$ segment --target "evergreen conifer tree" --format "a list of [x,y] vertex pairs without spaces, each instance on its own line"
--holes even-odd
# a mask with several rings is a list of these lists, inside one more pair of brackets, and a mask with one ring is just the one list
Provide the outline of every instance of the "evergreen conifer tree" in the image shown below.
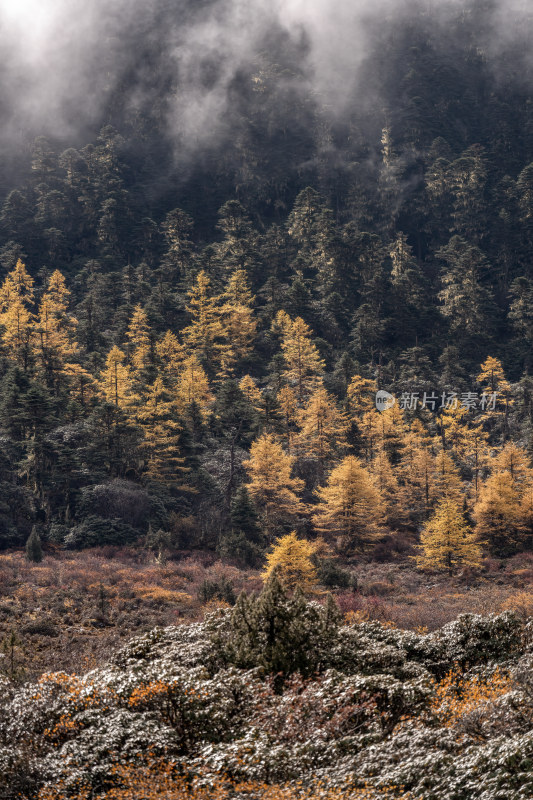
[[41,563],[43,556],[41,542],[36,526],[33,526],[31,533],[26,543],[26,556],[29,561],[36,563]]

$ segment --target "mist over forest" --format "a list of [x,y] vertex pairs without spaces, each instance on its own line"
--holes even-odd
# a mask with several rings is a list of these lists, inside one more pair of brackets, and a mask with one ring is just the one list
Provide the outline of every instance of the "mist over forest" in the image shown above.
[[57,149],[88,144],[104,125],[112,125],[126,138],[131,181],[146,193],[150,212],[160,216],[173,201],[194,207],[198,184],[208,192],[210,222],[224,198],[237,195],[263,223],[287,211],[298,190],[309,183],[335,199],[337,213],[345,212],[355,180],[376,180],[381,158],[381,130],[390,126],[401,175],[401,200],[416,190],[431,142],[441,135],[456,154],[475,143],[489,148],[495,182],[508,173],[514,178],[528,159],[531,13],[523,2],[372,2],[203,2],[93,3],[25,0],[2,9],[1,43],[3,80],[1,92],[3,169],[5,193],[28,174],[28,157],[34,138],[45,134]]

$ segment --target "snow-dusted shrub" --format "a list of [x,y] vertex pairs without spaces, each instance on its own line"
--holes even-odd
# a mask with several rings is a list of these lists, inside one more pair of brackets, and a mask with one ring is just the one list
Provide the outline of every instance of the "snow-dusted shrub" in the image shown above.
[[[239,608],[214,611],[204,623],[155,630],[131,641],[104,666],[79,677],[62,673],[43,675],[38,682],[17,687],[4,680],[0,685],[0,798],[36,800],[42,786],[41,800],[88,797],[103,800],[122,775],[140,769],[147,758],[169,766],[168,773],[196,777],[205,786],[218,785],[221,777],[265,786],[280,784],[286,792],[320,784],[352,796],[379,797],[386,787],[398,787],[385,796],[424,800],[524,800],[533,796],[533,664],[527,637],[513,614],[485,617],[466,615],[433,634],[426,636],[373,622],[343,626],[334,608],[297,597],[277,596],[277,605],[272,594],[263,605],[241,599]],[[268,638],[271,622],[280,640]]]

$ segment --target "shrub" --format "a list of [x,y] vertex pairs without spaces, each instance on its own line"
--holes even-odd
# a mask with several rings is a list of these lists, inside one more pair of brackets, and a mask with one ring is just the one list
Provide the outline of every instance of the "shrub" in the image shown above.
[[264,555],[264,547],[255,542],[249,540],[245,532],[238,530],[233,530],[225,533],[221,536],[217,547],[217,551],[222,558],[236,561],[245,566],[258,566]]
[[43,557],[40,537],[39,536],[36,527],[34,526],[26,543],[26,556],[29,561],[36,563],[40,563]]
[[491,675],[480,675],[464,676],[458,668],[453,668],[436,686],[436,692],[429,708],[438,720],[439,724],[448,727],[453,727],[466,716],[481,709],[487,713],[487,706],[492,702],[513,690],[513,683],[510,677],[497,668]]
[[520,650],[522,639],[522,623],[515,613],[507,611],[499,615],[491,615],[487,617],[471,614],[463,614],[456,620],[446,625],[430,637],[435,645],[438,662],[432,665],[438,674],[444,669],[444,674],[456,664],[462,667],[509,659]]
[[50,620],[42,619],[44,620],[38,620],[29,623],[22,627],[21,633],[27,635],[36,635],[48,637],[56,637],[59,635],[59,631],[56,625]]
[[533,616],[533,595],[528,591],[520,591],[512,595],[503,602],[501,606],[501,611],[511,611],[517,614],[524,622],[528,619]]
[[204,604],[216,599],[226,602],[230,605],[234,605],[236,601],[233,584],[225,575],[221,577],[213,580],[205,579],[198,590],[198,597]]
[[395,590],[395,584],[385,581],[376,580],[365,584],[360,587],[361,593],[368,596],[386,596],[392,594]]
[[[373,622],[341,626],[339,613],[330,599],[324,606],[284,592],[274,575],[259,597],[241,595],[235,608],[215,611],[202,623],[154,630],[129,642],[108,664],[80,677],[60,672],[43,675],[38,682],[20,685],[0,678],[0,796],[9,800],[24,796],[44,800],[88,800],[92,798],[201,798],[204,786],[216,798],[232,797],[250,800],[323,800],[423,798],[429,800],[521,800],[533,795],[533,707],[531,637],[510,613],[484,618],[467,615],[433,634],[424,635]],[[458,656],[476,665],[466,672],[459,666],[438,675],[447,659]],[[497,667],[489,662],[499,659],[508,662]],[[156,769],[142,772],[145,761]]]
[[317,573],[318,582],[329,588],[338,588],[345,589],[355,587],[357,583],[355,576],[350,572],[339,566],[337,562],[332,559],[324,559],[319,562]]
[[136,484],[126,480],[115,479],[106,483],[93,486],[82,489],[81,497],[77,509],[78,514],[83,517],[92,515],[106,519],[118,520],[134,528],[144,528],[150,509],[150,499],[146,490]]
[[69,531],[64,540],[64,546],[68,549],[80,549],[105,545],[118,545],[131,544],[139,538],[139,531],[119,519],[105,519],[94,515],[88,517]]

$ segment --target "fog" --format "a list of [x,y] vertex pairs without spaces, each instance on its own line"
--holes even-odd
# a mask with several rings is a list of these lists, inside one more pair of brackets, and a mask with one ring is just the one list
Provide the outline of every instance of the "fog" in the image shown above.
[[[471,13],[472,4],[456,0],[411,2],[344,0],[203,0],[199,2],[151,0],[2,0],[0,7],[0,58],[3,74],[0,98],[3,119],[0,142],[12,145],[41,133],[67,140],[100,123],[110,98],[119,96],[124,107],[134,113],[136,109],[150,108],[155,95],[161,96],[161,79],[167,80],[166,97],[156,112],[163,117],[169,133],[191,150],[231,129],[231,86],[241,71],[251,70],[276,46],[296,60],[298,66],[291,77],[283,76],[314,96],[327,114],[338,118],[353,102],[373,100],[376,85],[369,88],[370,98],[359,82],[359,69],[370,51],[378,45],[381,30],[393,31],[397,20],[408,15],[427,18],[429,27],[445,30],[453,15]],[[523,36],[525,18],[532,22],[527,0],[476,3],[480,26],[478,46],[497,60],[502,51],[512,51],[514,40]]]

